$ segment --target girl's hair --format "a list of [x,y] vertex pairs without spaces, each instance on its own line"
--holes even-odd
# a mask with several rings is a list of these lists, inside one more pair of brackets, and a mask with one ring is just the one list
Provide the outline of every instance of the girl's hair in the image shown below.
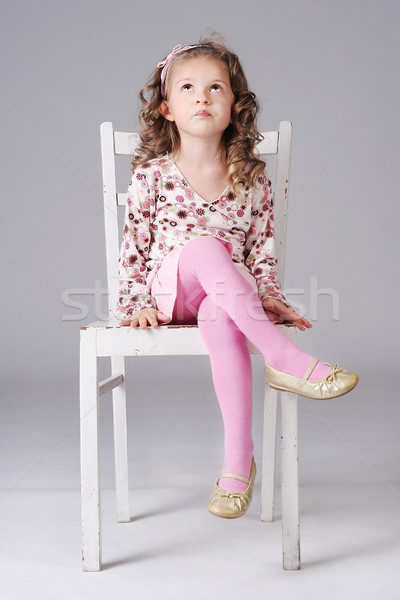
[[165,85],[165,98],[161,92],[161,67],[157,67],[148,83],[143,87],[138,96],[144,105],[139,114],[139,121],[141,126],[140,141],[131,164],[133,169],[150,160],[175,151],[180,147],[180,137],[175,122],[165,119],[158,110],[162,100],[168,98],[168,84],[171,72],[176,64],[192,57],[203,56],[219,60],[227,66],[234,98],[231,115],[231,122],[222,135],[222,151],[228,166],[227,175],[229,184],[237,192],[240,184],[251,187],[255,185],[257,177],[265,167],[265,163],[255,153],[255,145],[263,139],[256,126],[256,118],[259,111],[259,104],[254,93],[248,89],[248,83],[238,58],[228,47],[220,35],[213,34],[205,39],[200,39],[199,44],[175,57],[168,70]]

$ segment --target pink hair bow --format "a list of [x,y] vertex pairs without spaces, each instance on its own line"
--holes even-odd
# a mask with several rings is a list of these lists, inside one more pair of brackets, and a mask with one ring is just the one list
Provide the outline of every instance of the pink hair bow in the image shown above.
[[161,92],[164,97],[164,85],[168,70],[175,57],[185,51],[192,48],[198,47],[198,45],[191,45],[183,47],[183,49],[181,45],[176,45],[170,54],[169,53],[165,60],[162,61],[157,64],[157,68],[162,68],[161,77]]

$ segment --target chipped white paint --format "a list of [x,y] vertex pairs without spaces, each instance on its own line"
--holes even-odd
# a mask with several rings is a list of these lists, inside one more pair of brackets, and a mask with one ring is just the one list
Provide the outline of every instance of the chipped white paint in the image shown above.
[[[286,392],[280,392],[281,434],[281,480],[283,567],[287,570],[300,569],[300,534],[299,511],[298,476],[297,411],[297,396]],[[286,121],[280,123],[278,139],[278,154],[274,201],[274,229],[276,241],[276,254],[278,261],[278,280],[282,285],[285,263],[285,249],[289,180],[291,147],[292,127],[290,122]],[[277,393],[266,385],[264,411],[263,456],[262,479],[262,506],[261,517],[263,521],[272,521],[274,516],[274,495]],[[296,344],[297,336],[297,328],[283,328],[282,332],[292,341]]]
[[[144,330],[118,326],[118,322],[111,317],[118,290],[118,260],[119,252],[117,206],[126,204],[126,194],[116,192],[115,155],[132,154],[139,140],[138,134],[113,131],[112,123],[101,123],[101,137],[105,222],[110,321],[95,322],[81,328],[80,383],[81,425],[81,469],[83,568],[88,571],[101,570],[101,531],[99,441],[99,396],[111,390],[113,395],[114,436],[117,498],[117,518],[119,522],[130,522],[128,474],[125,373],[125,356],[187,355],[207,355],[208,351],[196,326],[161,326]],[[297,425],[297,398],[290,394],[281,394],[282,461],[281,466],[282,492],[283,562],[284,569],[300,568],[298,504]],[[290,162],[291,122],[280,122],[279,131],[262,133],[265,139],[257,146],[260,154],[278,154],[275,190],[275,231],[278,262],[278,281],[283,282],[288,186]],[[262,481],[262,521],[273,521],[277,393],[268,387],[265,394]],[[111,357],[111,376],[99,383],[97,372],[97,357]],[[291,339],[296,340],[296,328],[277,326]],[[259,353],[258,349],[248,340],[250,353]]]
[[288,196],[288,186],[290,167],[292,124],[288,121],[284,121],[280,123],[278,140],[279,146],[277,161],[277,166],[274,196],[274,230],[276,242],[275,249],[277,260],[277,279],[282,285],[285,266],[285,253],[286,231]]
[[111,366],[112,372],[116,378],[122,377],[120,385],[114,388],[112,393],[113,405],[114,441],[114,448],[116,481],[117,517],[117,522],[130,522],[129,494],[128,473],[127,423],[126,410],[126,393],[125,370],[125,360],[124,356],[118,355],[111,355]]
[[265,384],[263,434],[261,493],[261,520],[265,522],[272,522],[274,515],[274,495],[275,475],[276,433],[277,409],[277,391]]
[[300,568],[300,545],[298,481],[298,445],[297,432],[298,428],[297,421],[297,396],[287,392],[280,392],[281,396],[281,494],[282,516],[283,562],[284,569],[293,570]]
[[[262,484],[261,494],[262,500],[261,520],[268,522],[274,521],[274,499],[276,432],[277,408],[277,398],[280,394],[281,436],[281,493],[283,564],[284,570],[300,569],[300,537],[299,514],[298,479],[297,406],[297,396],[286,392],[278,392],[266,385],[265,390],[263,445]],[[293,342],[297,342],[297,329],[278,326],[280,331]]]
[[80,336],[80,433],[81,455],[81,505],[82,527],[82,552],[83,570],[88,571],[99,571],[101,567],[101,521],[100,488],[99,439],[99,420],[98,405],[99,401],[98,386],[97,359],[95,346],[96,342],[96,331],[91,328],[81,329]]

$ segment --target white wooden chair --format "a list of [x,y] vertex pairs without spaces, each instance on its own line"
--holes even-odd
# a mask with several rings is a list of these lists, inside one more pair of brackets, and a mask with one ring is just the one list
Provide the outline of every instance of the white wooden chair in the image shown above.
[[[99,443],[99,397],[112,389],[116,480],[117,522],[130,522],[127,447],[125,368],[125,356],[187,355],[204,355],[208,352],[196,325],[176,326],[163,325],[155,330],[149,326],[144,330],[119,326],[113,314],[118,291],[119,228],[117,216],[117,206],[125,205],[127,194],[116,192],[115,155],[132,155],[139,140],[138,134],[113,131],[112,123],[104,122],[100,126],[104,191],[104,204],[110,320],[95,322],[80,328],[80,371],[82,542],[83,570],[88,571],[101,571],[101,521]],[[280,393],[281,485],[281,501],[283,548],[283,568],[288,569],[300,569],[298,488],[297,396],[289,393]],[[277,165],[274,198],[276,253],[278,260],[278,280],[283,283],[286,224],[292,126],[290,122],[282,121],[277,131],[263,133],[264,139],[258,146],[261,155],[277,155]],[[274,488],[277,402],[278,392],[266,385],[265,392],[264,425],[262,460],[262,521],[272,521],[274,516]],[[98,381],[98,357],[111,357],[111,376],[103,381]],[[296,327],[276,325],[290,339],[296,342]],[[261,353],[248,341],[251,353]]]

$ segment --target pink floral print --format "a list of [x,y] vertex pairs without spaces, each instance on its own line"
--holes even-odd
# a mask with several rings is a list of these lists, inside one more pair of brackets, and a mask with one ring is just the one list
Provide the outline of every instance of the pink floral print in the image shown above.
[[233,261],[244,264],[256,280],[258,294],[261,301],[267,297],[277,298],[286,305],[291,307],[281,292],[276,276],[277,259],[274,254],[273,205],[271,183],[265,171],[259,176],[255,187],[246,189],[236,195],[228,186],[218,199],[207,203],[190,187],[174,162],[171,154],[143,164],[135,170],[129,183],[122,242],[119,259],[119,277],[120,281],[117,314],[123,320],[144,307],[157,307],[156,300],[150,295],[151,284],[166,255],[196,237],[204,235],[211,235],[221,240],[231,255]]

